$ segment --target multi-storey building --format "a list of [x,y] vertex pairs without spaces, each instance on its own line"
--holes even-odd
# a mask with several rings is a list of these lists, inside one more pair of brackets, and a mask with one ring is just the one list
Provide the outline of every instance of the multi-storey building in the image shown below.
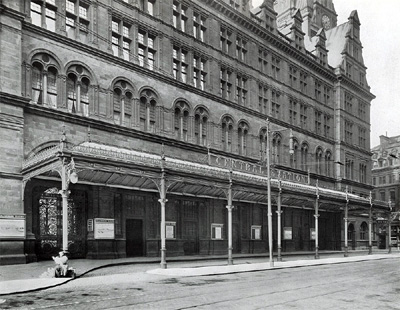
[[[0,215],[0,263],[27,262],[50,257],[59,248],[67,249],[73,257],[107,257],[208,254],[241,253],[264,253],[268,248],[268,228],[273,230],[273,248],[280,251],[342,249],[347,236],[354,241],[351,218],[359,213],[370,215],[359,227],[360,246],[372,246],[372,212],[386,211],[386,205],[373,203],[370,198],[370,104],[374,97],[367,83],[360,38],[360,22],[356,10],[351,13],[346,23],[338,25],[332,0],[280,1],[267,0],[252,10],[250,1],[232,0],[124,0],[3,0],[0,5],[0,95]],[[268,211],[266,159],[270,159],[272,212]]]
[[[400,243],[400,160],[400,136],[389,137],[381,135],[380,138],[380,144],[372,149],[372,182],[374,189],[372,196],[374,199],[390,203],[391,211],[391,245],[399,247]],[[383,220],[378,232],[383,246],[387,245],[389,234],[387,230],[387,222]]]

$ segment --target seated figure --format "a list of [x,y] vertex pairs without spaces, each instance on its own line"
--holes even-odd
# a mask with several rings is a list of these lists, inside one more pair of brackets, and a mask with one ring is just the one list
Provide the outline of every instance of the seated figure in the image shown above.
[[62,250],[60,253],[59,251],[59,256],[54,256],[52,257],[56,264],[57,264],[56,269],[56,276],[67,276],[68,268],[68,258]]

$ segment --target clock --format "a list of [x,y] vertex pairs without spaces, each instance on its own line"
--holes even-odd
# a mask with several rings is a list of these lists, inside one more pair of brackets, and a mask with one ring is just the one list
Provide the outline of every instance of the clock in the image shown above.
[[323,15],[322,18],[322,25],[325,30],[329,30],[331,28],[331,24],[330,19],[327,15]]

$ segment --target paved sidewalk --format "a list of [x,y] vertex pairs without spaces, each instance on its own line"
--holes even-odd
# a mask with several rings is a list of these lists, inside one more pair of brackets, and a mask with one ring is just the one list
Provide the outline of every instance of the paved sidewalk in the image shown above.
[[[400,251],[394,249],[390,255],[384,250],[374,250],[372,255],[368,255],[368,251],[351,251],[346,258],[341,251],[320,251],[320,259],[314,259],[314,252],[283,253],[282,262],[274,261],[272,267],[266,254],[254,255],[234,254],[234,265],[227,265],[227,256],[195,256],[173,257],[167,259],[168,269],[160,269],[160,258],[154,258],[144,257],[102,260],[84,259],[70,260],[70,264],[76,271],[77,278],[82,277],[89,273],[96,274],[101,268],[101,273],[106,275],[113,271],[112,267],[107,272],[107,267],[123,265],[134,265],[137,273],[172,277],[195,276],[202,276],[218,274],[236,273],[312,266],[384,259],[400,259]],[[0,296],[44,289],[61,285],[76,279],[68,278],[52,278],[47,271],[55,265],[53,261],[43,261],[24,265],[14,265],[0,266]]]

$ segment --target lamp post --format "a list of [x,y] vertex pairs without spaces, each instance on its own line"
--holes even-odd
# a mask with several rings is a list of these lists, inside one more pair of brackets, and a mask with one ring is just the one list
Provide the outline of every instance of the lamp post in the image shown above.
[[267,118],[267,134],[266,140],[267,162],[267,191],[268,199],[267,197],[268,207],[268,237],[269,253],[269,257],[270,267],[274,267],[273,260],[273,252],[272,231],[272,216],[271,195],[271,189],[270,168],[270,136],[269,121]]
[[[272,267],[274,266],[273,259],[273,250],[272,227],[272,216],[271,193],[271,178],[270,161],[271,157],[270,140],[270,136],[271,132],[269,119],[267,117],[266,124],[267,129],[266,138],[266,144],[267,178],[268,212],[268,236],[269,252],[269,256],[270,266]],[[278,261],[282,261],[281,254],[281,216],[282,212],[281,207],[281,181],[279,184],[278,207],[277,213],[278,217],[278,223],[277,227],[278,231]],[[292,155],[294,154],[293,141],[293,136],[292,129],[290,129],[289,154]],[[283,131],[288,130],[288,128],[276,131]]]

